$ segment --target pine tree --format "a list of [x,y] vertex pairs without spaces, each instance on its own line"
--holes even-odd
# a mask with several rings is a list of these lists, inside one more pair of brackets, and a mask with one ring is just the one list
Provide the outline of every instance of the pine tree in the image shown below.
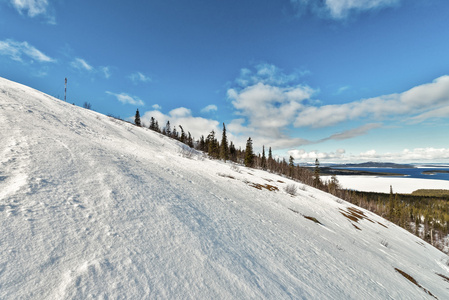
[[171,130],[170,121],[167,121],[166,125],[163,131],[165,132],[165,135],[170,137],[172,133],[171,134]]
[[215,159],[218,159],[219,157],[219,147],[218,142],[215,137],[215,132],[212,130],[210,134],[208,136],[206,140],[206,143],[208,148],[208,152],[209,156]]
[[182,126],[180,124],[179,126],[181,130],[181,134],[179,139],[181,142],[186,144],[187,142],[187,137],[184,131]]
[[274,165],[274,160],[273,160],[271,147],[269,147],[268,156],[268,169],[271,171],[273,171]]
[[249,137],[246,144],[245,154],[244,161],[244,165],[247,167],[252,167],[254,162],[254,155],[253,150],[251,137]]
[[294,160],[293,156],[290,155],[289,160],[289,176],[292,177],[293,177],[294,164]]
[[261,162],[261,168],[264,170],[268,169],[267,168],[267,163],[265,155],[265,149],[263,145],[263,148]]
[[226,132],[226,128],[224,122],[223,124],[222,141],[221,140],[220,151],[220,158],[224,160],[226,162],[228,159],[229,161],[229,150],[227,138]]
[[190,148],[194,148],[193,138],[192,137],[190,132],[188,132],[187,144]]
[[314,185],[315,187],[319,187],[321,183],[320,176],[319,164],[319,160],[317,158],[315,162],[314,179]]
[[235,147],[235,146],[231,140],[229,148],[229,152],[230,160],[234,162],[237,162],[237,151]]
[[135,116],[135,125],[141,127],[141,122],[139,110],[137,108]]

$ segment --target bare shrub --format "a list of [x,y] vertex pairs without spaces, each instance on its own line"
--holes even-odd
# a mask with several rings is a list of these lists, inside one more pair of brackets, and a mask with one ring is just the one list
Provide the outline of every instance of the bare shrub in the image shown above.
[[239,167],[235,165],[231,165],[230,169],[233,171],[238,172],[236,173],[241,173],[241,171]]
[[289,194],[293,196],[295,196],[297,192],[297,186],[294,184],[288,184],[288,185],[284,187],[284,191]]
[[197,156],[196,150],[193,149],[187,146],[183,146],[179,151],[180,155],[183,157],[190,159],[195,158],[193,157]]

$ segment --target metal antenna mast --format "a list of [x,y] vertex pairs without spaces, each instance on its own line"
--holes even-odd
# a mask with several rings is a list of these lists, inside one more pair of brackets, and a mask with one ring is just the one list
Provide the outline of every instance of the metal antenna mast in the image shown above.
[[65,87],[64,100],[66,103],[66,98],[67,84],[67,78],[65,78]]

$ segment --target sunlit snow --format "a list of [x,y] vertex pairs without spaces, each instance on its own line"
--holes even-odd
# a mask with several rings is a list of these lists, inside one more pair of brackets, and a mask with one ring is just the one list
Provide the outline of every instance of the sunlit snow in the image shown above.
[[[373,214],[318,190],[276,175],[205,158],[199,153],[188,154],[181,144],[151,131],[53,98],[40,92],[0,78],[0,225],[0,299],[436,299],[449,299],[449,269],[447,256],[408,232]],[[298,189],[294,197],[283,191],[288,184],[295,184]],[[416,284],[406,278],[405,274],[411,276]]]

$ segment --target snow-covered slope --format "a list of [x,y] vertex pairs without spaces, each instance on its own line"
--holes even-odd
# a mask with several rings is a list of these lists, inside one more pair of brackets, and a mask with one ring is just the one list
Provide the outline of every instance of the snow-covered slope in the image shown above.
[[[269,173],[209,160],[198,154],[188,157],[180,144],[151,131],[60,101],[35,90],[0,78],[0,254],[0,299],[257,299],[449,299],[449,272],[448,259],[444,254],[402,229],[377,216],[315,189]],[[283,189],[289,184],[295,184],[298,189],[296,197],[288,194]]]

